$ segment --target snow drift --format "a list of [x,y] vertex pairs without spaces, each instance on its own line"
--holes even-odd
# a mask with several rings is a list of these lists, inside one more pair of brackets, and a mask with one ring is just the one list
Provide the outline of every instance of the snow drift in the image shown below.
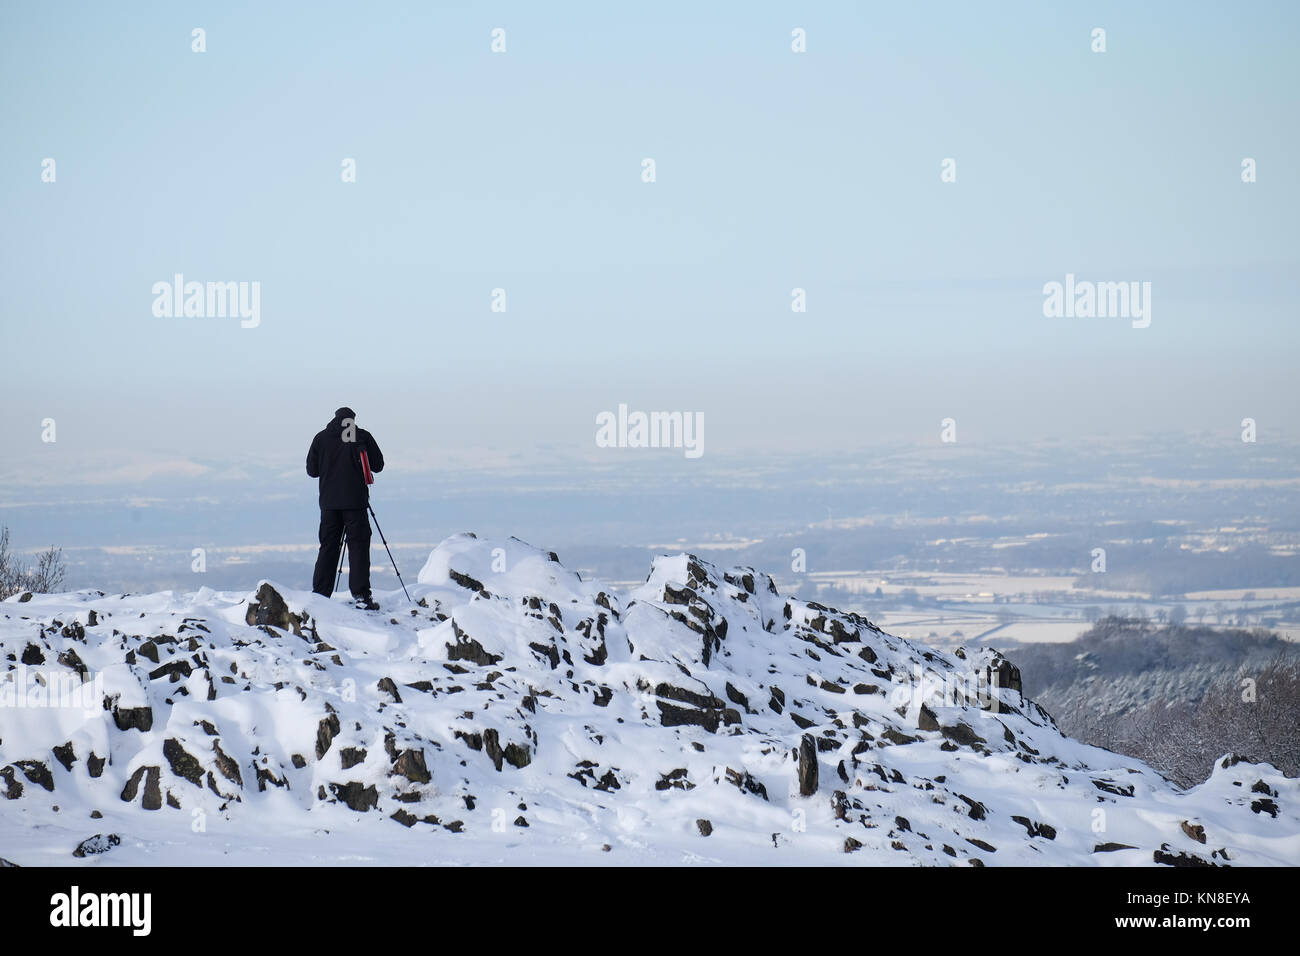
[[18,595],[0,608],[0,857],[17,864],[90,863],[739,863],[1155,865],[1293,864],[1300,861],[1300,783],[1269,767],[1225,754],[1202,785],[1182,791],[1138,761],[1064,738],[1047,713],[1021,695],[1018,671],[992,648],[943,653],[882,632],[863,617],[781,597],[770,578],[749,568],[721,569],[688,554],[656,558],[646,583],[624,597],[565,568],[556,556],[513,539],[493,545],[464,533],[435,548],[410,592],[380,595],[381,611],[369,612],[264,581],[251,593]]

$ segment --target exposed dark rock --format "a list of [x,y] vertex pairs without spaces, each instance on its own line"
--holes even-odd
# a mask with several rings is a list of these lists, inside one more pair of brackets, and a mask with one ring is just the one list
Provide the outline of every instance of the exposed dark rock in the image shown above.
[[480,643],[467,635],[453,619],[452,623],[453,633],[456,639],[455,644],[445,644],[449,660],[467,660],[481,666],[493,666],[501,660],[501,655],[494,655],[486,651]]
[[367,748],[349,747],[341,749],[340,754],[341,767],[344,771],[350,769],[364,762],[367,757]]
[[404,777],[412,782],[421,784],[430,782],[432,778],[426,766],[423,748],[403,749],[394,762],[393,772]]
[[223,751],[218,741],[213,741],[213,747],[214,759],[218,770],[228,780],[236,784],[242,788],[242,775],[237,762]]
[[881,738],[897,745],[904,745],[916,742],[919,738],[904,734],[892,727],[889,727],[880,733]]
[[1093,779],[1092,782],[1096,788],[1103,791],[1117,796],[1132,797],[1134,793],[1134,786],[1130,785],[1126,787],[1120,786],[1108,781]]
[[1183,832],[1190,838],[1202,844],[1206,844],[1207,840],[1204,825],[1191,824],[1188,820],[1183,820],[1180,825]]
[[284,599],[269,583],[264,583],[259,587],[254,601],[250,602],[245,619],[248,626],[268,626],[291,632],[296,636],[303,637],[302,626],[307,618],[291,613]]
[[985,677],[992,687],[1012,690],[1018,693],[1022,691],[1022,683],[1020,670],[999,654],[994,661],[985,669]]
[[114,707],[113,712],[114,721],[119,730],[126,731],[132,729],[136,729],[142,732],[148,732],[152,730],[153,722],[153,713],[151,708],[147,706],[129,708],[122,708]]
[[174,683],[191,674],[193,669],[188,659],[178,657],[162,665],[150,672],[149,677],[151,681],[166,676]]
[[274,772],[270,767],[264,766],[256,766],[255,770],[258,787],[259,792],[264,792],[269,784],[277,788],[287,788],[288,784],[286,779],[278,776]]
[[1015,822],[1025,827],[1030,838],[1041,836],[1049,840],[1054,840],[1057,832],[1055,828],[1047,824],[1033,822],[1029,818],[1019,815],[1014,815],[1010,818]]
[[82,841],[74,850],[72,855],[77,858],[84,858],[88,856],[103,854],[120,845],[121,839],[119,835],[110,833],[110,834],[97,834]]
[[492,761],[496,770],[501,772],[504,756],[499,741],[499,735],[496,728],[488,728],[483,731],[483,743],[484,751]]
[[451,580],[461,587],[471,591],[480,592],[485,591],[484,585],[479,581],[468,575],[449,568],[448,573]]
[[950,726],[944,726],[939,728],[943,736],[948,740],[960,746],[970,746],[977,743],[982,744],[987,743],[984,738],[975,733],[973,729],[963,722]]
[[365,786],[359,782],[353,781],[345,784],[331,783],[329,788],[336,798],[354,811],[363,812],[377,808],[378,802],[378,794],[375,786]]
[[662,775],[655,785],[655,789],[661,791],[670,789],[693,790],[696,785],[688,779],[688,772],[686,768],[679,768]]
[[156,810],[162,808],[162,797],[160,785],[161,772],[158,766],[142,766],[137,769],[128,780],[121,794],[121,798],[124,802],[133,803],[139,791],[142,778],[144,779],[144,791],[142,799],[142,808],[149,810]]
[[5,786],[4,791],[4,796],[10,800],[18,799],[22,794],[24,790],[22,783],[16,779],[15,767],[11,766],[6,766],[0,769],[0,777],[4,782]]
[[801,738],[798,754],[798,779],[801,796],[807,797],[817,792],[818,786],[818,762],[816,746],[811,735],[805,734]]
[[[722,721],[725,704],[713,694],[695,692],[665,683],[661,683],[655,687],[655,694],[661,699],[655,702],[660,712],[662,726],[696,725],[715,733]],[[678,703],[666,703],[673,700]]]
[[57,745],[51,749],[55,757],[66,770],[71,771],[73,766],[77,760],[72,743],[70,741],[62,745]]
[[847,815],[850,805],[848,798],[844,791],[836,790],[832,793],[831,806],[835,819],[839,820],[843,820],[847,819]]
[[163,753],[169,764],[174,774],[187,780],[196,786],[202,787],[203,769],[198,759],[186,751],[178,740],[174,738],[168,738],[163,744]]
[[29,760],[19,760],[15,764],[29,781],[41,787],[50,793],[54,791],[54,782],[53,777],[47,765],[41,761]]
[[1256,813],[1268,813],[1271,817],[1276,818],[1278,814],[1278,806],[1272,799],[1264,798],[1251,802],[1250,809]]
[[397,703],[402,703],[402,699],[395,683],[390,677],[384,677],[379,680],[377,685],[378,689],[381,693],[386,693]]
[[729,700],[733,703],[738,705],[748,711],[750,710],[748,697],[741,692],[729,682],[725,683],[725,692]]
[[531,763],[531,751],[529,747],[513,743],[508,743],[504,751],[505,761],[516,768],[523,768]]
[[160,782],[161,772],[159,767],[155,766],[146,767],[145,784],[141,802],[142,807],[147,810],[154,810],[161,809],[162,805]]
[[340,733],[340,723],[336,714],[330,713],[319,722],[317,734],[316,751],[316,756],[319,761],[329,749],[333,740]]
[[1105,852],[1112,852],[1120,850],[1133,849],[1137,849],[1134,846],[1116,842],[1108,842],[1095,845],[1092,852],[1096,853]]
[[59,654],[57,660],[59,664],[74,670],[84,683],[89,673],[88,669],[80,658],[75,649],[69,648]]
[[832,618],[829,623],[828,632],[831,636],[836,644],[844,643],[857,642],[861,639],[858,629],[846,627],[841,620],[837,618]]
[[748,771],[742,772],[727,767],[725,773],[727,780],[741,790],[759,796],[764,800],[768,800],[768,795],[765,786],[751,775]]
[[930,732],[939,730],[940,728],[937,718],[933,711],[927,706],[923,704],[920,708],[918,719],[918,728],[922,731]]
[[1221,865],[1192,854],[1181,852],[1173,852],[1166,842],[1157,850],[1153,851],[1153,859],[1155,863],[1181,868],[1216,868]]

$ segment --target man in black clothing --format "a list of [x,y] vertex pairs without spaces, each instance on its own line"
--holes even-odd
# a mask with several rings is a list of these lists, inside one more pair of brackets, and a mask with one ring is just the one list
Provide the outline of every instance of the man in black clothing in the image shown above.
[[331,597],[344,534],[348,545],[350,590],[359,605],[372,609],[377,607],[371,596],[369,550],[371,531],[368,516],[368,488],[363,471],[361,453],[364,452],[371,472],[381,472],[384,466],[383,456],[372,435],[355,424],[355,413],[346,406],[336,410],[333,420],[313,438],[306,460],[306,471],[310,477],[319,478],[319,504],[321,511],[319,534],[320,548],[313,575],[313,592]]

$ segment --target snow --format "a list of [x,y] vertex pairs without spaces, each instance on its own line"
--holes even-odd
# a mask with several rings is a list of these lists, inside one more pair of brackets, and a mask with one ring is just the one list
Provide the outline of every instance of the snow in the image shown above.
[[[522,864],[1155,865],[1161,853],[1216,863],[1279,865],[1300,863],[1300,781],[1225,754],[1202,785],[1183,792],[1142,763],[1065,738],[1046,713],[1014,689],[1008,664],[991,648],[938,651],[879,630],[865,619],[781,596],[768,576],[748,568],[722,569],[685,553],[658,557],[645,582],[624,595],[570,571],[553,555],[514,539],[493,543],[463,533],[435,547],[410,590],[377,595],[382,610],[370,613],[271,581],[249,591],[106,595],[90,590],[0,603],[0,681],[86,680],[100,706],[24,706],[0,693],[0,857],[22,865],[421,864]],[[807,736],[819,780],[809,796],[801,793],[800,744]],[[98,833],[106,851],[74,860],[72,850]]]

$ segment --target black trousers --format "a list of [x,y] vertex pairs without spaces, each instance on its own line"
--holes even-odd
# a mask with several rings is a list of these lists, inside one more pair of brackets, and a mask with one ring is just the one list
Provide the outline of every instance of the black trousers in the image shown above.
[[313,592],[329,597],[332,594],[340,558],[342,538],[345,531],[348,547],[349,569],[348,584],[353,597],[371,597],[370,574],[370,547],[371,531],[367,511],[363,509],[349,510],[322,509],[319,530],[320,547],[313,575]]

